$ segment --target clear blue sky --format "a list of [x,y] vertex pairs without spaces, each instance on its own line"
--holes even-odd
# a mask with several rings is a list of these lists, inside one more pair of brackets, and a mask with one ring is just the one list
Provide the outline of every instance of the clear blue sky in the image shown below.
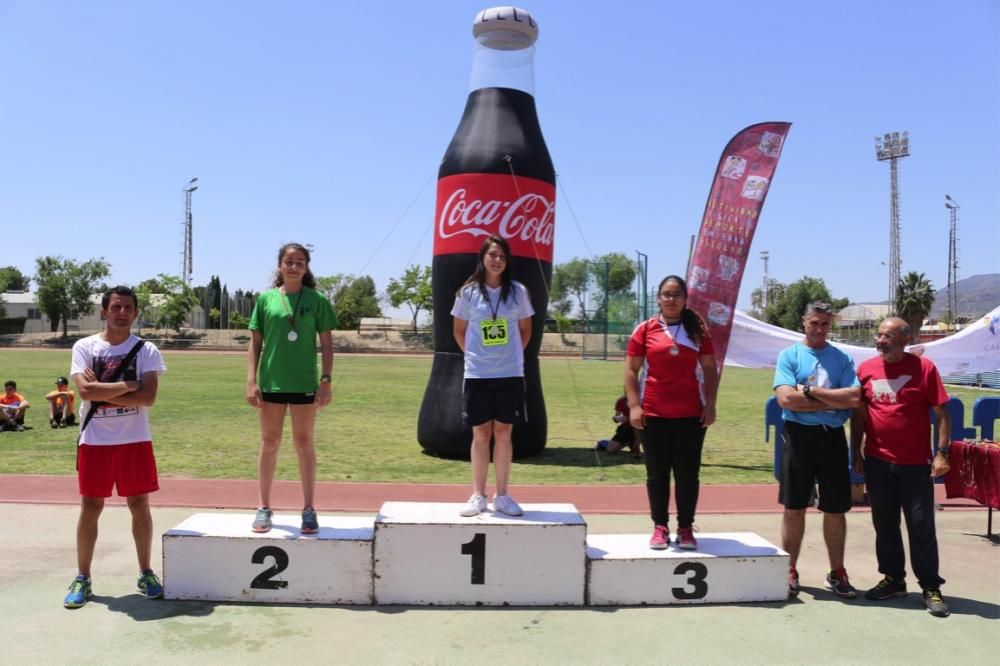
[[[162,272],[180,274],[184,186],[191,176],[201,179],[194,200],[194,285],[217,273],[231,290],[266,288],[279,244],[292,240],[315,245],[313,272],[371,274],[380,290],[409,263],[430,264],[435,171],[463,111],[473,52],[471,21],[489,2],[460,0],[421,2],[118,1],[0,0],[0,265],[12,264],[31,274],[36,256],[103,257],[112,265],[112,282],[134,283]],[[887,289],[889,167],[875,160],[873,136],[889,131],[910,131],[912,155],[900,163],[903,271],[922,271],[940,288],[947,281],[948,193],[960,204],[961,276],[1000,271],[1000,17],[996,0],[802,2],[608,2],[537,0],[523,5],[537,18],[536,95],[541,124],[559,176],[555,262],[614,251],[649,254],[650,281],[685,268],[690,236],[696,234],[720,151],[736,131],[757,121],[791,121],[793,125],[754,240],[739,304],[745,307],[762,274],[759,250],[771,252],[770,275],[786,283],[807,275],[824,278],[834,295],[860,302],[885,300]]]

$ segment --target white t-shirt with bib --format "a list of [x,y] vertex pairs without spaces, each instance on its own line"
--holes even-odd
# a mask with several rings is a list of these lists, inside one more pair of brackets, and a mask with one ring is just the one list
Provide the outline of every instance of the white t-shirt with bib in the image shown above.
[[[81,434],[80,443],[90,445],[116,445],[152,441],[149,421],[149,408],[144,406],[129,406],[103,405],[97,409],[86,429]],[[139,339],[134,334],[118,345],[112,345],[102,338],[99,333],[77,341],[73,346],[70,376],[84,373],[85,368],[92,368],[100,381],[107,381],[114,376],[120,365]],[[152,372],[159,374],[167,371],[161,354],[155,345],[146,340],[136,356],[116,381],[139,380],[144,374]],[[81,425],[90,410],[91,401],[81,400],[79,417]]]
[[[484,296],[478,285],[466,285],[458,292],[451,316],[468,321],[465,337],[464,378],[490,378],[523,377],[523,352],[519,321],[533,316],[534,312],[526,286],[513,280],[507,300],[501,301],[501,287],[486,287],[488,298]],[[506,320],[506,332],[499,332],[507,339],[504,344],[486,344],[484,336],[490,337],[490,332],[484,333],[482,321]],[[496,337],[498,327],[493,327],[493,337]]]

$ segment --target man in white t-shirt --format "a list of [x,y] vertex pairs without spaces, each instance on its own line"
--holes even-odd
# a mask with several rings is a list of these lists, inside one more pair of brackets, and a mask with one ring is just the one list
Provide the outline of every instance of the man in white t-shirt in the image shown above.
[[116,487],[118,495],[125,497],[132,516],[132,527],[140,573],[137,584],[138,591],[149,599],[162,597],[163,588],[151,567],[153,528],[148,495],[159,489],[148,414],[156,398],[159,374],[166,370],[161,354],[152,343],[142,341],[130,332],[138,313],[136,295],[129,287],[119,286],[109,290],[102,298],[102,315],[106,325],[104,331],[80,340],[73,346],[71,373],[81,399],[80,415],[81,430],[77,454],[79,490],[82,497],[77,533],[78,574],[63,602],[66,608],[81,608],[92,594],[90,572],[98,531],[98,522],[106,499]]

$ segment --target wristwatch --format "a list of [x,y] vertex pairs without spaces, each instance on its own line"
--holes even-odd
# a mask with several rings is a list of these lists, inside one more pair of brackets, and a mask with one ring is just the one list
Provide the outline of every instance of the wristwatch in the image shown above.
[[936,453],[943,455],[947,460],[949,453],[950,445],[949,447],[939,448]]
[[320,376],[320,382],[323,383],[330,384],[332,381],[331,375],[327,374],[324,374]]
[[811,386],[807,384],[803,387],[802,391],[804,396],[810,399],[816,399],[811,397]]

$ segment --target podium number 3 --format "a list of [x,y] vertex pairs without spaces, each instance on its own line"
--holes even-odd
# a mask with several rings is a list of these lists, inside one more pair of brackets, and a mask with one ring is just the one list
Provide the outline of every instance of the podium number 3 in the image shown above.
[[266,569],[252,580],[250,587],[254,589],[281,589],[287,587],[288,582],[281,580],[270,580],[288,568],[289,558],[287,553],[280,548],[273,546],[266,546],[258,549],[253,553],[251,561],[255,564],[263,564],[268,557],[272,558],[274,562],[271,567]]
[[461,545],[461,554],[466,555],[471,555],[471,569],[470,582],[474,585],[481,585],[485,583],[485,557],[486,533],[476,533],[473,539],[466,543]]
[[680,587],[672,588],[672,592],[677,599],[700,599],[706,596],[708,589],[706,581],[708,571],[706,566],[702,563],[698,562],[686,562],[676,567],[674,573],[678,575],[686,575],[685,583],[685,587]]

